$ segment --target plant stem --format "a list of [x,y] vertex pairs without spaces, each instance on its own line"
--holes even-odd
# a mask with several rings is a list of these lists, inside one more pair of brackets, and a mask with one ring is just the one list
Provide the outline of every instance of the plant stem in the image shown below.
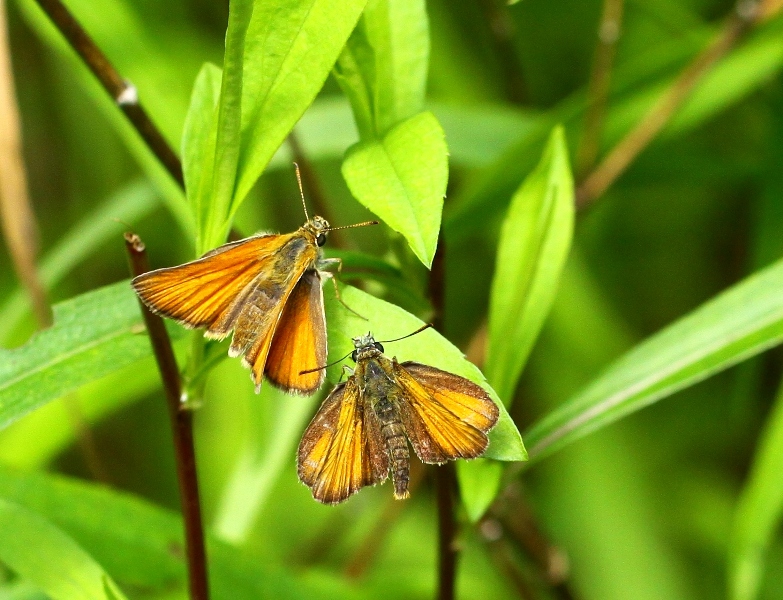
[[39,328],[48,328],[52,323],[52,314],[44,288],[39,279],[35,263],[37,251],[37,227],[28,192],[26,171],[22,155],[22,135],[12,69],[6,19],[6,8],[4,0],[0,0],[0,217],[5,238],[14,268],[29,297]]
[[737,6],[711,44],[703,50],[689,66],[684,69],[673,83],[635,127],[615,146],[598,166],[584,180],[577,190],[577,207],[583,209],[603,195],[608,188],[655,138],[687,99],[695,87],[716,63],[732,49],[737,42],[757,21],[758,10],[747,10],[748,2],[741,2]]
[[144,141],[177,183],[184,189],[182,166],[179,158],[149,117],[139,101],[136,88],[122,77],[105,55],[60,0],[35,0],[38,4],[85,63],[129,120]]
[[435,468],[435,481],[437,501],[439,553],[438,570],[438,585],[437,600],[453,600],[455,596],[455,586],[458,551],[456,542],[457,526],[454,511],[453,489],[455,484],[454,468],[452,463],[447,463]]
[[[170,339],[161,318],[151,313],[143,303],[139,302],[162,380],[172,428],[181,504],[183,514],[191,600],[208,600],[208,587],[206,557],[197,478],[192,422],[193,412],[182,406],[180,376]],[[137,276],[149,270],[144,243],[136,234],[126,232],[125,239],[132,273]]]
[[593,167],[598,153],[600,139],[606,108],[613,63],[621,28],[624,0],[604,0],[602,14],[598,32],[598,39],[587,94],[588,99],[583,132],[576,162],[577,172],[583,174]]
[[[454,511],[453,491],[455,486],[455,476],[452,462],[434,468],[439,531],[438,600],[453,600],[455,592],[455,584],[458,552],[456,543],[457,527]],[[446,247],[442,230],[432,265],[429,283],[429,295],[434,311],[432,322],[435,329],[442,333],[444,321],[445,295],[445,259]]]

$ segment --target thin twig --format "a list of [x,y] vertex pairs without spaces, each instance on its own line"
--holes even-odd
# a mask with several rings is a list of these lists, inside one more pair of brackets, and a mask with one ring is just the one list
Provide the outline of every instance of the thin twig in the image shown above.
[[[455,586],[458,551],[456,542],[457,528],[454,505],[455,476],[453,464],[449,463],[435,468],[435,483],[437,502],[439,541],[438,545],[439,559],[437,600],[454,600]],[[441,232],[432,265],[429,282],[429,294],[434,313],[432,320],[434,328],[442,333],[443,329],[445,308],[445,267],[446,249],[444,236]]]
[[660,132],[669,121],[676,111],[688,98],[695,87],[715,64],[732,49],[737,42],[757,21],[756,3],[742,0],[727,20],[724,26],[710,45],[702,51],[690,65],[684,69],[674,82],[636,126],[615,146],[593,172],[587,176],[577,190],[577,207],[583,209],[603,195],[610,185],[617,179]]
[[624,3],[624,0],[604,0],[602,14],[598,32],[598,39],[587,94],[588,99],[583,132],[576,162],[578,173],[583,174],[593,167],[597,156],[606,109],[612,70],[618,40],[620,36]]
[[39,279],[35,265],[37,250],[37,228],[28,193],[27,181],[22,152],[22,137],[19,112],[16,99],[7,30],[5,1],[0,0],[0,213],[4,235],[15,270],[31,301],[33,312],[40,328],[48,328],[52,323],[52,314],[44,288]]
[[151,120],[139,101],[137,89],[129,82],[122,78],[116,69],[75,18],[59,0],[36,0],[38,4],[85,63],[129,120],[144,141],[177,183],[184,188],[184,182],[181,162],[177,155]]
[[[193,412],[182,406],[180,376],[170,339],[161,318],[151,313],[143,303],[139,302],[161,376],[170,418],[174,443],[181,504],[184,522],[191,600],[208,600],[207,566],[197,478],[192,422]],[[144,243],[136,234],[126,233],[125,238],[132,274],[139,275],[149,270]]]
[[439,555],[438,566],[438,581],[437,600],[454,600],[458,551],[456,540],[458,534],[454,504],[455,471],[452,463],[447,463],[435,468],[435,482],[437,502]]

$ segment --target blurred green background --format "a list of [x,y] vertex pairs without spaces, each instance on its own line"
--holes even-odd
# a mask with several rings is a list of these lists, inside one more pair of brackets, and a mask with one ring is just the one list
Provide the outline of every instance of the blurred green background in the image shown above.
[[[588,382],[624,351],[783,254],[783,26],[779,17],[757,27],[709,72],[692,97],[612,187],[577,219],[574,243],[555,302],[510,410],[521,432]],[[665,399],[542,460],[521,473],[512,512],[523,533],[536,526],[567,560],[567,588],[549,585],[531,557],[529,539],[508,532],[498,541],[493,517],[462,529],[459,598],[583,598],[588,600],[726,598],[736,506],[779,384],[782,354],[775,348]],[[602,6],[597,0],[525,0],[509,8],[497,0],[432,0],[427,3],[431,40],[428,102],[446,131],[451,157],[443,230],[447,250],[445,334],[472,357],[486,315],[499,227],[513,192],[536,163],[553,123],[564,122],[577,182],[584,173],[577,161]],[[437,524],[430,472],[410,501],[394,507],[388,487],[369,489],[338,509],[317,505],[296,478],[293,448],[316,403],[266,390],[256,397],[238,361],[224,361],[210,377],[204,406],[196,415],[197,455],[206,522],[215,534],[240,547],[251,577],[257,564],[286,574],[328,597],[429,598],[435,585]],[[81,64],[62,48],[33,1],[8,2],[10,38],[31,197],[40,228],[41,263],[50,265],[53,303],[128,277],[120,218],[144,238],[154,267],[193,259],[193,249],[128,146],[121,118]],[[111,485],[175,512],[179,507],[168,424],[153,361],[91,384],[0,431],[0,464],[9,469],[4,487],[23,486],[33,472],[57,473]],[[204,0],[73,0],[67,3],[125,77],[133,81],[153,119],[176,149],[194,80],[204,60],[220,64],[229,4]],[[643,116],[657,96],[718,33],[734,4],[721,0],[628,0],[624,6],[598,155],[602,156]],[[298,135],[317,172],[333,225],[371,218],[369,212],[352,199],[339,171],[343,153],[357,138],[348,104],[331,78],[298,127]],[[240,211],[235,226],[244,236],[262,230],[293,231],[303,220],[289,155],[284,149],[271,164]],[[8,253],[0,254],[0,340],[5,348],[21,345],[37,327],[21,298]],[[421,265],[405,270],[406,291],[368,287],[426,319],[426,273]],[[773,537],[758,598],[783,598],[783,542],[778,531]],[[349,246],[383,258],[399,240],[376,227],[344,233]],[[181,596],[180,583],[122,588],[133,598]],[[0,598],[36,597],[34,592],[0,570]],[[67,255],[62,241],[79,226],[78,232]]]

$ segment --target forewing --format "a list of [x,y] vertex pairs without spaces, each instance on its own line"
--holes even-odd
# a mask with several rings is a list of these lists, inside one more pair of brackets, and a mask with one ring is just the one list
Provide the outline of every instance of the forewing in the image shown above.
[[354,379],[350,378],[345,384],[338,385],[326,399],[307,428],[300,443],[298,453],[298,474],[301,481],[310,488],[314,499],[327,504],[336,504],[345,500],[363,487],[381,482],[388,476],[388,458],[383,449],[379,424],[372,410],[363,403]]
[[229,333],[238,316],[242,298],[247,292],[253,282],[260,277],[272,266],[275,253],[289,238],[291,234],[257,236],[219,247],[197,260],[179,266],[151,271],[135,278],[132,282],[133,288],[145,304],[155,313],[175,320],[189,328],[206,327],[209,337],[221,338]]
[[325,375],[325,368],[304,374],[299,372],[320,368],[326,364],[327,354],[327,344],[326,327],[321,280],[316,270],[307,270],[294,288],[287,300],[273,337],[266,363],[266,374],[270,382],[289,393],[312,394],[322,385]]
[[394,376],[403,393],[399,401],[401,418],[411,444],[423,463],[441,463],[451,459],[479,457],[485,450],[488,444],[487,432],[496,424],[499,414],[498,407],[481,387],[462,377],[428,366],[412,362],[400,364],[394,361]]
[[250,285],[244,295],[234,327],[234,333],[229,351],[230,356],[243,355],[243,364],[251,369],[251,375],[258,391],[262,381],[273,338],[284,309],[293,291],[305,272],[315,264],[318,256],[318,248],[300,235],[292,234],[288,242],[277,251],[273,266],[269,270],[265,277],[260,277]]

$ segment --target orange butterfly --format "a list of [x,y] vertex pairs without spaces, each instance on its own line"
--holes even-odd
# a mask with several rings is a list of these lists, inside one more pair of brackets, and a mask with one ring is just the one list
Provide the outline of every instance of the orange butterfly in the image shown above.
[[477,458],[488,446],[487,434],[498,421],[498,407],[481,387],[462,377],[415,362],[400,363],[383,355],[383,346],[369,334],[352,340],[356,349],[350,355],[357,365],[347,381],[336,386],[324,402],[305,431],[298,450],[298,475],[317,501],[328,504],[338,504],[365,486],[381,483],[391,474],[395,499],[407,498],[410,467],[409,442],[422,462],[440,464],[459,458]]
[[[212,339],[223,339],[233,330],[233,337],[228,353],[232,357],[243,355],[242,364],[249,368],[258,393],[265,373],[271,383],[291,394],[313,394],[325,379],[322,371],[301,372],[324,364],[327,354],[327,341],[321,275],[333,276],[324,270],[327,266],[341,263],[340,259],[324,259],[320,248],[325,244],[328,231],[335,230],[320,216],[309,217],[305,206],[306,223],[295,232],[287,234],[260,234],[218,247],[196,260],[179,266],[147,272],[133,279],[132,286],[140,298],[154,313],[171,318],[188,328],[206,328],[205,337]],[[301,193],[301,180],[297,166],[296,172]],[[378,223],[374,221],[349,227]]]

